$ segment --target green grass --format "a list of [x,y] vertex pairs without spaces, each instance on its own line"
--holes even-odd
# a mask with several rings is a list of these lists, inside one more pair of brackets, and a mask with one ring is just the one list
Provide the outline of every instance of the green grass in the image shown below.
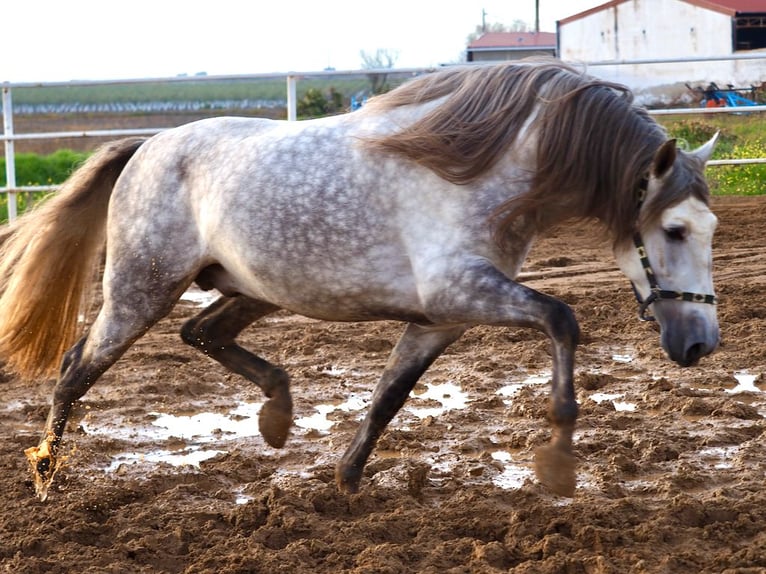
[[[16,154],[15,164],[17,185],[22,186],[54,185],[61,183],[84,161],[88,154],[65,149],[46,156],[29,153]],[[48,192],[23,192],[16,195],[18,213],[22,213],[27,209],[44,198]],[[8,213],[8,198],[6,193],[0,196],[0,222],[7,221]],[[0,156],[0,187],[4,187],[6,183],[5,158]]]
[[[685,117],[666,116],[660,120],[671,136],[678,138],[681,144],[693,149],[708,141],[718,130],[720,134],[713,159],[743,159],[766,158],[766,116],[759,114],[715,114],[692,119]],[[711,166],[706,169],[706,176],[713,194],[722,195],[761,195],[766,193],[766,164],[746,164],[729,166]]]
[[43,104],[77,102],[90,104],[159,101],[167,102],[180,101],[202,101],[214,99],[245,99],[284,100],[286,96],[285,80],[270,79],[256,81],[159,83],[131,84],[81,85],[30,88],[14,88],[13,93],[14,104]]
[[[88,154],[67,149],[63,149],[44,157],[33,153],[16,153],[15,160],[16,184],[22,186],[52,185],[63,182],[86,158]],[[5,158],[0,156],[0,186],[6,186]]]
[[[16,194],[17,209],[17,213],[21,214],[45,198],[50,192],[23,192]],[[8,221],[8,199],[7,194],[4,193],[0,198],[0,223],[4,223]]]

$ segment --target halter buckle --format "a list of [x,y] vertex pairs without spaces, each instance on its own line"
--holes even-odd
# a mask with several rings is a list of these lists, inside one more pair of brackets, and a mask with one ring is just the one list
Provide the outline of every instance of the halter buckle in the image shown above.
[[634,287],[639,305],[638,314],[639,320],[646,322],[652,322],[657,320],[653,315],[648,315],[648,308],[653,302],[659,298],[658,291],[652,290],[649,296],[644,300],[641,299]]

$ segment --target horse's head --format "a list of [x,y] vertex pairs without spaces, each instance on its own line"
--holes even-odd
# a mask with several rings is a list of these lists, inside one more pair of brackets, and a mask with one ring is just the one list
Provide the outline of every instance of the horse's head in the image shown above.
[[693,365],[716,348],[719,342],[719,334],[712,276],[712,237],[718,221],[707,205],[708,192],[703,173],[705,163],[710,159],[718,135],[690,154],[677,150],[674,139],[664,143],[656,153],[641,195],[641,211],[634,239],[614,246],[617,264],[632,282],[640,305],[640,317],[646,320],[656,319],[660,327],[662,345],[670,358],[681,366]]

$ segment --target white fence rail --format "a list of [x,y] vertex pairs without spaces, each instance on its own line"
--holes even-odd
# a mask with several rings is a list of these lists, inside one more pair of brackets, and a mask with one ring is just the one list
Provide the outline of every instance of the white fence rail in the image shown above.
[[[206,82],[276,79],[284,79],[286,84],[287,119],[293,121],[297,119],[297,84],[300,79],[307,78],[370,75],[368,74],[413,75],[432,72],[435,68],[394,68],[396,69],[331,71],[297,73],[218,76],[205,76],[119,80],[36,83],[2,83],[3,132],[1,138],[4,144],[6,185],[0,188],[0,194],[8,194],[8,220],[16,219],[17,213],[16,193],[56,190],[57,185],[17,186],[15,167],[15,141],[21,141],[65,138],[120,137],[156,134],[163,130],[157,128],[135,129],[114,129],[61,132],[15,133],[13,124],[14,114],[12,91],[16,88],[31,88],[153,84],[159,83]],[[713,113],[749,113],[766,111],[766,105],[741,107],[664,109],[649,110],[652,115],[704,114]],[[585,67],[613,66],[737,59],[766,59],[766,54],[739,56],[727,56],[719,58],[693,58],[669,60],[648,60],[578,63]],[[748,159],[723,159],[710,161],[708,165],[734,165],[766,163],[766,158]]]

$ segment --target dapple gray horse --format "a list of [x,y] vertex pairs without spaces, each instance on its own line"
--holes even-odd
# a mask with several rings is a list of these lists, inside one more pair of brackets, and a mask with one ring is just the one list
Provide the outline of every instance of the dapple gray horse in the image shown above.
[[[344,491],[357,492],[365,464],[377,440],[428,366],[470,327],[477,325],[529,327],[545,332],[552,345],[551,443],[536,452],[537,477],[555,492],[570,496],[576,487],[572,436],[578,409],[572,382],[579,328],[571,308],[514,280],[535,237],[565,220],[589,218],[600,221],[612,239],[617,262],[661,327],[661,342],[670,358],[682,366],[692,365],[717,347],[719,336],[712,280],[711,241],[717,219],[708,208],[709,192],[702,173],[715,141],[691,153],[682,152],[621,85],[600,81],[554,61],[451,68],[419,77],[349,114],[301,122],[232,118],[209,119],[169,130],[147,140],[129,139],[106,145],[74,173],[58,194],[2,231],[0,261],[0,356],[9,370],[29,378],[59,374],[42,442],[27,452],[43,500],[56,470],[62,436],[71,407],[117,359],[171,309],[192,282],[224,295],[182,327],[183,340],[259,386],[268,398],[259,416],[260,433],[271,446],[283,447],[293,419],[288,374],[236,344],[235,337],[255,320],[281,309],[320,319],[339,321],[401,320],[407,324],[378,383],[365,418],[337,468],[337,483]],[[87,333],[78,340],[78,316],[106,245],[102,306]]]

